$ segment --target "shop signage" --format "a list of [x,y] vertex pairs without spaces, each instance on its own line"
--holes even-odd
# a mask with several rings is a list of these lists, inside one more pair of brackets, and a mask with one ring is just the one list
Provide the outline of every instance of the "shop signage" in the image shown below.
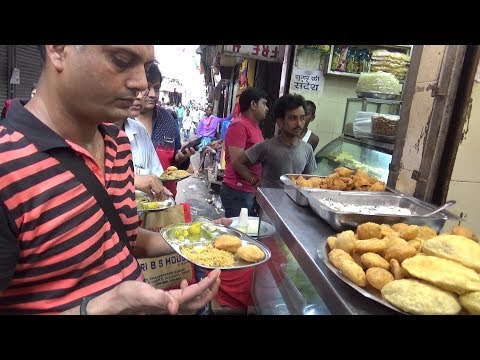
[[316,91],[321,93],[323,92],[324,76],[321,70],[309,70],[297,68],[294,68],[292,72],[291,87],[293,91],[298,90]]
[[285,45],[223,45],[223,54],[229,56],[240,56],[246,58],[283,63],[284,54],[285,50]]

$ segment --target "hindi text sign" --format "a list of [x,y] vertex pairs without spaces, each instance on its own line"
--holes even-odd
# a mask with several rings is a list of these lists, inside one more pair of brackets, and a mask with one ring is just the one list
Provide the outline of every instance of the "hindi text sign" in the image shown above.
[[314,91],[323,92],[324,76],[321,70],[309,70],[297,68],[294,68],[292,73],[291,84],[291,88],[293,91],[297,90]]

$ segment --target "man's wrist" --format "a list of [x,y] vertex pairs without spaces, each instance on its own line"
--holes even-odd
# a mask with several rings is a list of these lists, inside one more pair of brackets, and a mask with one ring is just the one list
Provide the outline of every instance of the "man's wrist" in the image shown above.
[[[115,301],[114,289],[95,297],[83,297],[82,304],[80,307],[80,315],[98,315],[119,314],[122,310],[120,304]],[[81,309],[83,304],[85,309]],[[83,313],[84,310],[86,313]]]

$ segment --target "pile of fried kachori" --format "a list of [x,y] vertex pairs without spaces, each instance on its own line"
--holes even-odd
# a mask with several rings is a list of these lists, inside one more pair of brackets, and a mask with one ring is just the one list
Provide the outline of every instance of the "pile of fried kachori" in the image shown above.
[[401,223],[390,225],[369,222],[359,225],[355,232],[348,230],[327,238],[329,250],[328,257],[331,263],[348,279],[357,285],[366,289],[377,295],[379,290],[382,297],[397,308],[412,314],[458,314],[463,308],[470,314],[480,314],[480,244],[476,241],[477,237],[470,228],[461,225],[454,228],[451,234],[437,234],[435,230],[427,226],[420,226]]
[[386,190],[386,184],[375,177],[369,175],[361,169],[353,170],[344,167],[334,168],[334,172],[326,177],[310,177],[306,179],[302,176],[294,177],[290,177],[290,179],[297,187],[319,188],[324,189],[348,191],[370,191],[381,192]]

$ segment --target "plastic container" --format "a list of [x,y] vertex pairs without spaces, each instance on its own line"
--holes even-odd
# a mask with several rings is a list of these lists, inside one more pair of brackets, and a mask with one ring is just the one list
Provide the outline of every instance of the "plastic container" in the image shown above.
[[399,116],[394,115],[376,114],[371,117],[371,130],[372,134],[376,135],[387,136],[396,136],[398,130],[398,126]]
[[246,233],[248,232],[249,222],[248,213],[248,209],[246,208],[242,208],[240,214],[237,227],[238,230],[244,232],[242,233]]

